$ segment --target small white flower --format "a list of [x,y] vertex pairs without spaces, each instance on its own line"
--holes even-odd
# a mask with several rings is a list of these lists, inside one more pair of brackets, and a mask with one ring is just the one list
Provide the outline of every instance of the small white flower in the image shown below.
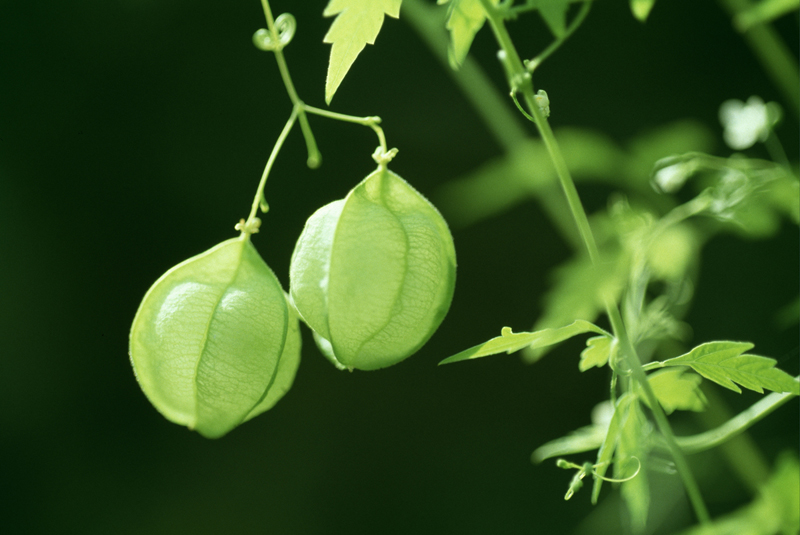
[[775,121],[770,117],[773,113],[759,96],[751,96],[746,103],[735,99],[724,101],[720,107],[719,118],[724,128],[723,137],[728,146],[735,150],[743,150],[753,146],[758,141],[766,141],[771,128]]

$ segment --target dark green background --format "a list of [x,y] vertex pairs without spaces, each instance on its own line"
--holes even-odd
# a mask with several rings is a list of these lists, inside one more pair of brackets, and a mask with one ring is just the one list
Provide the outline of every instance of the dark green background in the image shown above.
[[[291,109],[272,57],[252,47],[251,34],[264,25],[259,1],[116,0],[0,1],[0,529],[5,533],[153,534],[202,533],[348,534],[439,533],[569,533],[592,512],[586,490],[568,502],[562,500],[570,475],[549,464],[532,466],[528,455],[540,444],[588,423],[590,409],[607,395],[604,371],[577,372],[581,340],[566,345],[532,367],[511,356],[436,368],[440,359],[497,334],[503,325],[527,330],[539,314],[548,271],[570,254],[533,201],[474,227],[454,230],[460,268],[452,309],[438,333],[416,356],[393,368],[371,373],[340,373],[318,354],[306,330],[303,358],[294,388],[274,409],[219,440],[210,441],[164,420],[149,404],[136,383],[127,356],[128,328],[144,291],[169,267],[234,235],[233,224],[247,214],[261,170]],[[715,2],[660,1],[645,26],[633,20],[624,1],[599,0],[579,33],[537,72],[537,85],[547,89],[553,103],[552,124],[597,127],[623,143],[640,132],[679,118],[696,118],[719,134],[715,110],[727,98],[781,99]],[[336,95],[331,109],[356,115],[381,115],[390,146],[401,149],[392,167],[425,194],[501,152],[445,72],[403,21],[388,20],[375,46],[367,48]],[[716,339],[745,339],[796,375],[798,329],[775,327],[773,312],[798,294],[798,230],[787,223],[776,240],[756,242],[723,236],[706,247],[697,301],[689,316],[695,343]],[[293,131],[265,190],[272,208],[253,243],[286,286],[290,253],[306,218],[319,206],[341,197],[373,168],[374,134],[366,128],[311,118],[325,160],[320,170],[307,170],[302,137]],[[328,47],[320,42],[331,21],[320,17],[325,1],[273,1],[274,12],[293,11],[300,27],[286,54],[298,91],[309,104],[322,106]],[[769,459],[782,449],[799,447],[797,400],[753,429]],[[697,465],[711,510],[722,513],[749,498],[725,465]],[[537,16],[514,22],[512,29],[522,54],[532,57],[550,38]],[[484,30],[474,43],[478,59],[503,89],[491,34]],[[789,116],[779,131],[792,160],[797,161],[797,118]],[[797,17],[789,16],[778,25],[793,50],[798,47]],[[608,191],[582,187],[588,206],[602,207]],[[753,402],[758,396],[721,393],[734,409]],[[679,501],[671,513],[675,526],[687,521],[686,505]],[[683,431],[697,424],[689,417],[676,420]],[[599,520],[587,532],[601,533]]]

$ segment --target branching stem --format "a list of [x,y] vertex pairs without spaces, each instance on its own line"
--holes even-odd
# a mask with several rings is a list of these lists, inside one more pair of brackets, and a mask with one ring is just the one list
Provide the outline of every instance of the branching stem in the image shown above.
[[[281,46],[276,46],[273,52],[275,56],[283,82],[293,105],[298,109],[301,129],[306,142],[308,155],[307,164],[310,168],[317,168],[321,163],[321,155],[319,151],[313,134],[310,127],[303,104],[299,97],[293,84]],[[279,33],[274,20],[268,0],[261,0],[269,32],[274,43],[279,43]]]
[[[358,117],[332,112],[307,105],[300,99],[292,81],[282,49],[291,39],[292,32],[283,40],[272,13],[268,0],[261,0],[267,24],[268,39],[264,39],[265,43],[259,39],[265,30],[260,30],[254,38],[257,46],[263,50],[268,50],[274,53],[285,88],[293,105],[291,114],[273,148],[263,173],[247,220],[239,224],[236,228],[249,235],[260,223],[256,217],[259,205],[264,213],[269,209],[264,194],[264,188],[274,162],[294,124],[298,119],[306,142],[308,154],[307,166],[314,169],[321,164],[321,156],[307,118],[307,114],[313,114],[337,120],[371,127],[378,137],[380,145],[379,155],[392,157],[397,150],[388,151],[383,130],[378,126],[381,121],[380,117]],[[291,32],[294,31],[294,19],[289,14],[288,18],[291,22]],[[286,14],[277,18],[279,25]]]
[[[501,55],[508,78],[511,91],[521,93],[524,101],[543,140],[552,160],[572,214],[592,263],[597,267],[599,263],[599,252],[586,215],[568,168],[549,124],[536,103],[529,72],[525,69],[507,31],[502,14],[489,0],[480,0],[487,14],[487,18],[497,41],[501,48]],[[649,403],[658,427],[662,434],[673,457],[690,501],[700,522],[705,524],[710,522],[710,517],[696,481],[680,448],[676,442],[674,434],[664,412],[659,404],[643,370],[639,357],[629,337],[616,303],[608,299],[605,307],[615,335],[619,341],[621,349],[627,360],[634,379],[639,383]]]
[[257,190],[247,221],[249,223],[255,219],[258,208],[262,206],[262,211],[266,212],[267,204],[264,195],[264,189],[269,173],[280,150],[299,115],[300,105],[295,105],[289,118],[286,123],[273,148],[261,177]]
[[[519,149],[528,137],[528,133],[521,125],[516,114],[509,109],[503,96],[496,88],[477,62],[469,54],[457,70],[451,69],[448,57],[448,40],[443,29],[445,22],[442,16],[443,10],[430,6],[421,0],[403,0],[401,19],[408,22],[426,44],[452,78],[482,120],[500,147],[509,155]],[[543,187],[539,193],[540,205],[566,241],[576,250],[583,248],[582,242],[569,215],[564,197],[559,193],[557,185],[552,187]]]
[[531,73],[542,64],[544,60],[554,53],[577,29],[581,25],[588,14],[592,5],[590,1],[585,1],[582,5],[578,13],[567,28],[563,36],[557,39],[552,43],[543,51],[533,59],[524,62],[526,69]]
[[332,119],[361,125],[370,127],[378,136],[380,145],[384,152],[388,151],[384,132],[379,125],[381,122],[381,118],[376,116],[362,117],[357,117],[334,112],[306,105],[304,105],[304,110],[309,113],[325,117]]

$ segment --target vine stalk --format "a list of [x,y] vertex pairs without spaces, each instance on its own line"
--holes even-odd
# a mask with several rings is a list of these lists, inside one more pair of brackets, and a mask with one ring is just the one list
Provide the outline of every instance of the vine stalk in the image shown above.
[[[517,116],[510,111],[501,95],[477,63],[468,55],[457,71],[451,68],[448,57],[448,39],[444,32],[445,20],[441,15],[443,10],[428,5],[419,0],[404,0],[402,4],[402,14],[401,19],[407,21],[427,45],[472,105],[499,146],[509,155],[518,149],[528,137]],[[551,187],[543,187],[539,193],[540,204],[565,240],[575,249],[583,247],[581,240],[569,215],[564,197],[558,190],[558,185]]]
[[[488,0],[480,0],[486,13],[489,24],[501,49],[500,56],[506,70],[511,92],[520,92],[549,153],[578,230],[593,265],[598,269],[600,261],[598,248],[587,217],[573,180],[551,128],[535,100],[530,73],[526,70],[506,29],[502,13]],[[679,446],[669,423],[647,379],[636,351],[629,337],[616,303],[607,299],[605,304],[606,312],[622,351],[626,357],[634,378],[640,385],[648,401],[659,429],[675,462],[690,501],[697,517],[702,524],[710,523],[710,517],[696,481]]]

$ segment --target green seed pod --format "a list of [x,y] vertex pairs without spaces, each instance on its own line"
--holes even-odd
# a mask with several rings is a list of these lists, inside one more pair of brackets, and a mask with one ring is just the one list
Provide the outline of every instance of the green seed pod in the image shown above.
[[301,317],[315,332],[319,348],[338,368],[372,370],[393,365],[414,353],[427,341],[440,324],[449,309],[455,285],[455,252],[452,238],[446,223],[435,207],[395,173],[380,167],[341,199],[322,207],[309,218],[293,253],[290,270],[290,295]]
[[291,387],[299,362],[301,345],[297,316],[275,276],[246,236],[228,240],[170,269],[147,292],[134,319],[130,336],[130,357],[138,382],[151,403],[169,420],[196,430],[208,439],[221,437],[238,425],[271,408]]

